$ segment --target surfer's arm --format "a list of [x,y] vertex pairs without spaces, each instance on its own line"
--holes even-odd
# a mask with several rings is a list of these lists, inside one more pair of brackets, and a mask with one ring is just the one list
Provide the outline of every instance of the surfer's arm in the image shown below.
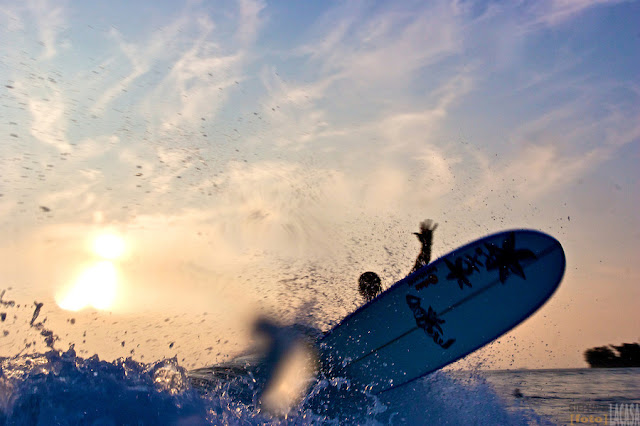
[[421,267],[428,264],[431,258],[431,250],[433,234],[438,225],[430,219],[428,219],[420,223],[420,233],[415,233],[421,244],[421,250],[410,273],[414,272]]

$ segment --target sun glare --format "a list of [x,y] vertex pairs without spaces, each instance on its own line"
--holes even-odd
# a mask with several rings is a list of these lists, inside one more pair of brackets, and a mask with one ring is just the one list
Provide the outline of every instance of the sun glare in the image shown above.
[[112,260],[117,259],[122,256],[125,250],[125,243],[122,237],[115,234],[101,234],[94,239],[93,246],[93,251],[102,258]]
[[92,242],[92,251],[103,260],[98,261],[85,269],[70,288],[56,298],[58,304],[63,310],[78,311],[85,308],[90,307],[100,310],[112,309],[116,297],[118,274],[114,261],[122,257],[126,249],[124,239],[115,233],[103,233],[94,238]]
[[103,310],[109,309],[113,304],[115,300],[117,283],[117,274],[116,269],[112,262],[108,261],[102,261],[87,269],[78,279],[72,288],[58,301],[58,305],[63,309],[73,311],[77,311],[90,306],[96,309]]

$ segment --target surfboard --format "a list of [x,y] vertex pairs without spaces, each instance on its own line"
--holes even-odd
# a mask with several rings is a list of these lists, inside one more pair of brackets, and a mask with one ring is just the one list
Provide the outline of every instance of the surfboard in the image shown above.
[[494,234],[468,244],[423,267],[396,283],[376,298],[349,315],[320,339],[319,347],[322,370],[366,386],[373,395],[399,388],[449,364],[484,346],[515,327],[535,312],[551,297],[563,277],[566,261],[561,244],[551,236],[535,230],[512,230]]

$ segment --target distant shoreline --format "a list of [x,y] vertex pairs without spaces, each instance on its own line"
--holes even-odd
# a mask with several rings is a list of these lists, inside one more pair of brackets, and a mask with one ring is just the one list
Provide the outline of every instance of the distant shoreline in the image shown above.
[[585,360],[591,368],[635,368],[640,367],[640,344],[636,343],[624,343],[620,346],[613,345],[597,347],[586,350],[584,354]]

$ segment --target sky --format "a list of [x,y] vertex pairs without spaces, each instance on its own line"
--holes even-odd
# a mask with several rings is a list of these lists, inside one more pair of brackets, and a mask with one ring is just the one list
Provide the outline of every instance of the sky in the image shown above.
[[[433,249],[435,258],[486,234],[514,228],[538,229],[557,238],[566,250],[567,270],[561,286],[549,302],[517,328],[464,362],[485,368],[547,368],[586,367],[582,353],[589,347],[640,341],[640,247],[640,80],[639,1],[562,0],[520,1],[341,2],[221,1],[96,2],[0,1],[0,288],[4,312],[1,356],[46,349],[30,323],[36,302],[44,304],[39,315],[58,338],[57,350],[73,344],[80,354],[110,359],[127,355],[148,361],[175,355],[186,368],[209,364],[244,350],[249,343],[251,318],[267,314],[285,322],[306,321],[326,330],[359,305],[357,277],[366,270],[378,271],[386,288],[409,272],[420,247],[413,234],[422,220],[430,218],[438,223]],[[93,249],[96,237],[114,235],[121,245],[111,257]],[[85,302],[73,305],[64,297],[81,292]]]

